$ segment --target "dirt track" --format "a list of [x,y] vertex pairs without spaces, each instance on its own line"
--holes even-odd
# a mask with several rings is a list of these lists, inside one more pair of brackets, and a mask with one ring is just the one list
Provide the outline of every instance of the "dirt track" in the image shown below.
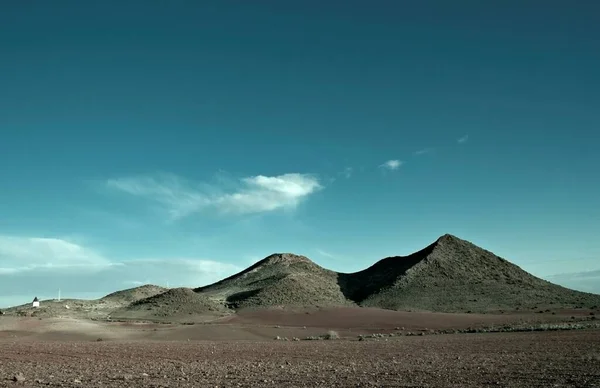
[[[15,340],[4,339],[0,344],[0,387],[32,386],[91,387],[251,387],[263,386],[284,387],[328,387],[365,386],[406,387],[433,386],[476,387],[489,386],[516,387],[600,387],[600,330],[588,331],[445,335],[360,341],[304,341],[296,342],[268,341],[202,342],[107,341],[103,342],[85,341],[74,342]],[[26,379],[17,383],[10,380],[20,371]]]

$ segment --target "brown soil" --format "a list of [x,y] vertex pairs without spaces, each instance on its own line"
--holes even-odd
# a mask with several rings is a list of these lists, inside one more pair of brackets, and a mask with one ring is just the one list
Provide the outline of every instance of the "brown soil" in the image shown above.
[[[286,342],[276,341],[203,342],[107,341],[52,342],[14,339],[0,339],[0,387],[170,387],[345,387],[368,386],[391,387],[481,387],[490,386],[513,387],[600,387],[600,355],[598,351],[600,330],[560,332],[446,335],[396,338],[388,340],[351,341],[347,340]],[[16,376],[23,382],[12,382]]]
[[[505,314],[471,314],[449,313],[414,312],[395,311],[375,308],[345,307],[338,308],[308,309],[240,309],[236,314],[217,321],[220,323],[254,325],[276,325],[294,327],[302,326],[331,329],[352,329],[356,331],[362,329],[370,331],[377,329],[384,331],[392,330],[399,327],[409,330],[431,329],[435,330],[452,329],[463,329],[471,327],[487,327],[495,325],[530,323],[546,323],[570,321],[574,311],[567,310],[557,314],[546,313],[540,314],[528,312]],[[576,315],[576,320],[588,318],[590,313],[581,311]]]

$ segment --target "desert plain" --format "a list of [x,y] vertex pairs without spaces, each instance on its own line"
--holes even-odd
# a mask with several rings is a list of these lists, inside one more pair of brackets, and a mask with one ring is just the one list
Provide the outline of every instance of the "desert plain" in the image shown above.
[[347,275],[323,269],[304,256],[277,253],[218,283],[198,288],[166,288],[150,285],[115,292],[97,300],[44,300],[38,308],[27,304],[3,310],[0,316],[0,387],[460,387],[600,387],[600,296],[567,289],[532,276],[510,262],[454,236],[445,235],[423,250],[409,256],[384,258],[365,270]]

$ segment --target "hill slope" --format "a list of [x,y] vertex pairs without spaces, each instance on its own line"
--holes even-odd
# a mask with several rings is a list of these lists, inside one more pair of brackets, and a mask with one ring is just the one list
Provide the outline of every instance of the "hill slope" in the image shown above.
[[111,293],[107,295],[99,300],[107,302],[109,301],[123,304],[127,304],[156,295],[161,294],[169,289],[162,287],[150,284],[146,284],[141,286],[133,288],[123,290]]
[[570,307],[581,305],[600,305],[600,295],[584,293],[565,288],[533,276],[515,265],[469,242],[450,235],[444,235],[428,247],[410,256],[385,258],[368,269],[352,274],[339,274],[347,297],[358,302],[363,306],[377,307],[389,309],[412,309],[449,312],[524,309]]
[[517,266],[469,242],[450,235],[444,235],[424,249],[409,256],[384,258],[365,270],[354,273],[338,273],[322,268],[305,257],[291,254],[278,254],[272,255],[241,272],[219,282],[195,290],[210,298],[226,303],[233,308],[283,305],[292,306],[337,306],[357,304],[361,306],[398,310],[422,310],[444,312],[455,312],[553,308],[600,305],[600,295],[590,294],[567,289],[531,275]]
[[215,300],[225,303],[234,308],[251,307],[284,306],[340,306],[352,304],[345,297],[337,283],[337,273],[325,269],[315,264],[306,257],[287,253],[282,253],[269,256],[243,271],[214,284],[196,289],[194,290]]
[[228,310],[223,305],[195,292],[191,289],[187,288],[173,288],[162,293],[138,300],[125,307],[116,310],[111,313],[111,318],[124,319],[152,319],[150,320],[169,318],[190,318],[196,316],[202,316],[221,315]]
[[76,299],[46,300],[40,301],[40,308],[33,308],[30,303],[4,310],[7,314],[16,315],[42,317],[56,317],[89,318],[102,319],[107,317],[114,310],[122,308],[134,302],[166,291],[167,289],[159,286],[151,285],[145,285],[138,287],[115,292],[98,299],[92,300]]

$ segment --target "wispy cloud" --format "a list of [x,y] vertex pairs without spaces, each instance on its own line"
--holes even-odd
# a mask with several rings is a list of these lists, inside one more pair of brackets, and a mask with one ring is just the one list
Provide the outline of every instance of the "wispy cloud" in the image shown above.
[[586,292],[600,294],[600,270],[592,270],[573,273],[566,273],[553,275],[544,277],[546,280],[574,289]]
[[434,150],[431,148],[423,148],[425,149],[421,149],[414,152],[414,155],[418,156],[430,153]]
[[335,258],[336,256],[328,252],[318,248],[317,247],[316,251],[318,254],[324,257],[331,258]]
[[402,161],[398,160],[389,160],[379,166],[381,168],[387,169],[390,170],[397,170],[403,163]]
[[285,208],[294,208],[305,198],[322,188],[318,178],[309,174],[290,173],[271,177],[262,175],[247,177],[237,181],[231,192],[224,192],[222,188],[203,184],[194,184],[174,175],[164,174],[153,176],[121,178],[108,180],[105,184],[109,187],[136,196],[148,198],[162,205],[168,212],[171,219],[179,219],[212,207],[223,213],[245,214],[267,212]]
[[354,172],[352,167],[347,167],[341,173],[345,178],[349,178],[353,175],[353,171]]
[[2,265],[0,273],[13,273],[41,269],[69,270],[74,268],[87,271],[99,270],[113,264],[99,254],[78,244],[61,239],[53,238],[24,237],[6,236],[0,235],[0,261]]
[[51,238],[0,236],[0,307],[29,302],[21,299],[24,294],[29,299],[36,295],[41,298],[54,297],[59,287],[63,290],[63,296],[80,297],[99,297],[111,292],[134,285],[149,283],[163,285],[197,287],[214,282],[241,270],[238,266],[224,262],[201,258],[160,257],[156,258],[140,258],[129,260],[112,260],[104,256],[92,248],[61,239]]
[[469,137],[470,136],[466,135],[462,137],[458,139],[457,138],[457,142],[460,144],[466,143],[468,141]]

